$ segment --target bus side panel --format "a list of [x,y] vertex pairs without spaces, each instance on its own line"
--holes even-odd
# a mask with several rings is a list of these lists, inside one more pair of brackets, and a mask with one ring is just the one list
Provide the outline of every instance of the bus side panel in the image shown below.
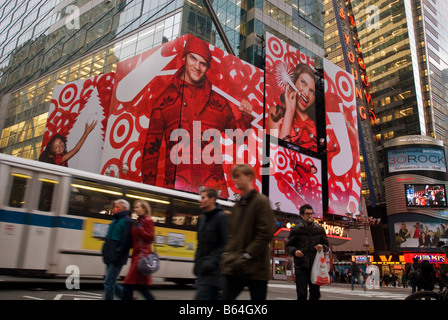
[[194,279],[197,277],[193,273],[194,261],[172,261],[169,257],[165,257],[161,256],[160,269],[153,275],[156,277],[174,279]]
[[22,269],[47,270],[48,249],[51,236],[53,229],[48,227],[35,226],[29,226],[28,236],[25,245],[25,251]]
[[12,208],[7,206],[9,199],[11,185],[10,174],[10,167],[5,164],[1,164],[0,167],[0,245],[0,268],[15,268],[19,267],[21,256],[20,257],[23,236],[27,228],[26,224],[27,214],[23,208]]
[[49,266],[49,259],[54,243],[52,244],[53,234],[59,220],[56,215],[59,202],[61,196],[62,180],[60,176],[45,172],[34,171],[29,174],[33,177],[30,187],[30,191],[32,195],[27,206],[29,213],[27,223],[29,226],[26,238],[24,239],[23,260],[22,269],[44,270],[48,270]]
[[[76,228],[66,228],[62,227],[56,228],[56,233],[55,240],[57,244],[56,253],[52,261],[54,267],[52,273],[61,274],[65,274],[66,268],[70,265],[74,265],[79,267],[76,258],[78,258],[81,250],[80,249],[82,241],[82,226],[84,223],[82,219],[75,219],[79,222],[74,223],[79,226]],[[71,261],[66,259],[66,256],[70,256],[75,257]]]
[[[52,273],[57,274],[65,274],[68,266],[76,266],[79,270],[81,277],[100,277],[105,276],[106,266],[103,262],[101,252],[103,241],[97,238],[106,233],[110,220],[87,218],[81,218],[70,216],[60,218],[66,221],[72,221],[66,223],[64,228],[58,228],[56,235],[56,243],[58,243],[58,250],[53,263]],[[128,270],[130,263],[130,259],[125,267],[124,266],[120,275],[125,276]],[[73,228],[67,228],[70,224]]]
[[1,210],[0,215],[0,268],[17,268],[19,263],[19,257],[21,241],[24,231],[26,225],[9,222],[5,216],[4,211],[5,210]]

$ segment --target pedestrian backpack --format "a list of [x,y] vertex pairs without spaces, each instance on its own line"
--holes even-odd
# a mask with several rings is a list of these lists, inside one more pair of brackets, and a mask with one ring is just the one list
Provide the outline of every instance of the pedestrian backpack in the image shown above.
[[414,264],[412,264],[410,268],[409,277],[409,279],[419,279],[421,274],[421,270],[420,266],[417,266],[417,268],[414,267]]

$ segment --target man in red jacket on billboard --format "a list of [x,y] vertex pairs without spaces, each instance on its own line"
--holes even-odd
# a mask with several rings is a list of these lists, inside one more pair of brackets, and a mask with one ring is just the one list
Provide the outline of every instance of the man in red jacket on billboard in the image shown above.
[[[162,93],[153,105],[142,158],[142,175],[143,183],[155,185],[158,172],[158,167],[160,147],[164,138],[166,144],[164,187],[184,190],[197,193],[200,186],[221,190],[220,198],[229,198],[221,160],[215,161],[221,157],[215,158],[214,150],[221,150],[221,143],[215,138],[227,129],[240,129],[244,131],[250,128],[253,118],[251,114],[253,106],[247,101],[242,99],[240,108],[241,114],[238,120],[226,99],[212,90],[212,84],[206,75],[212,61],[212,56],[208,44],[198,38],[190,37],[185,46],[183,54],[185,63],[174,75],[171,83]],[[204,148],[210,153],[212,159],[206,159],[202,156]],[[195,130],[200,132],[200,140],[193,134]],[[208,141],[206,135],[211,133],[211,137]],[[199,155],[194,151],[199,150]]]

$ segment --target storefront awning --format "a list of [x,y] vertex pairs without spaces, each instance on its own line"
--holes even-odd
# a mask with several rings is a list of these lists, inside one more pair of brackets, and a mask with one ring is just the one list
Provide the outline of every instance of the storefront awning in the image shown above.
[[[327,235],[329,242],[330,246],[336,246],[341,245],[348,242],[352,240],[351,238],[331,235]],[[280,228],[274,235],[274,239],[277,240],[285,240],[289,237],[290,229],[288,228]]]
[[351,238],[347,237],[343,237],[331,235],[327,235],[329,242],[331,246],[336,246],[344,244],[352,240]]

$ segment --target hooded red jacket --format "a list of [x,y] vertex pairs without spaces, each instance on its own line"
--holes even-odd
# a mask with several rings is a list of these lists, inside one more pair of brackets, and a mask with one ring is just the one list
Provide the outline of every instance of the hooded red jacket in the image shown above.
[[[221,190],[221,198],[228,198],[228,193],[222,165],[222,161],[214,161],[207,163],[204,155],[214,156],[213,138],[202,142],[206,130],[215,129],[222,133],[227,129],[240,129],[244,131],[250,127],[253,116],[241,113],[238,120],[235,115],[227,100],[212,90],[212,84],[207,78],[199,85],[195,86],[183,82],[184,66],[175,73],[172,82],[162,93],[153,105],[142,158],[142,182],[154,185],[156,181],[160,147],[164,138],[166,144],[164,187],[173,188],[196,193],[200,185]],[[188,135],[182,135],[182,142],[170,140],[172,132],[177,129],[185,129],[176,131],[182,133],[188,132]],[[200,120],[201,141],[194,140],[193,125],[194,120],[197,126]],[[187,156],[190,161],[180,162],[180,158],[176,158],[176,154],[183,158]],[[193,152],[200,149],[200,157]],[[197,148],[192,145],[196,144]],[[207,152],[203,152],[205,148]]]

